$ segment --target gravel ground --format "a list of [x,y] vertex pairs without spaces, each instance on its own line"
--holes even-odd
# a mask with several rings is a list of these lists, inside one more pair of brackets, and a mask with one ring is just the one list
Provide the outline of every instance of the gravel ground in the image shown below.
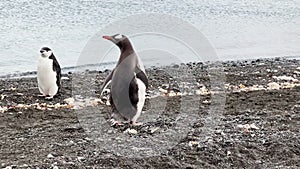
[[150,85],[144,111],[139,120],[144,125],[134,127],[127,125],[119,127],[111,127],[109,121],[110,106],[105,104],[105,97],[99,97],[99,90],[101,85],[109,70],[101,72],[97,71],[74,72],[64,75],[61,93],[50,102],[38,96],[37,82],[35,78],[1,79],[0,84],[0,132],[0,164],[2,168],[175,168],[300,168],[300,61],[277,58],[215,63],[192,63],[162,67],[154,67],[146,69],[150,81]]

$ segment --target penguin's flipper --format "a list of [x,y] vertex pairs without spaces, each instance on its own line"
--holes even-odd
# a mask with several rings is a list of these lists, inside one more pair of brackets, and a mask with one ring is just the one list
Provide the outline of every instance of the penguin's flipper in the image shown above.
[[101,97],[104,91],[111,82],[113,74],[115,69],[113,69],[110,74],[106,77],[104,84],[102,86],[100,91],[101,91],[100,95]]
[[145,85],[147,89],[149,84],[148,82],[148,79],[146,73],[138,67],[137,66],[135,70],[136,76],[136,78],[140,79]]
[[59,89],[58,90],[60,89],[61,85],[61,70],[60,66],[58,62],[54,56],[55,55],[52,55],[48,58],[53,60],[53,71],[57,72],[56,73],[56,83]]

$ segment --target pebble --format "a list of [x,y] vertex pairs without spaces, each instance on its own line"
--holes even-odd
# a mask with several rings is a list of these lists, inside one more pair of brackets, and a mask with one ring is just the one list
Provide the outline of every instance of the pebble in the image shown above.
[[188,145],[191,147],[197,147],[199,144],[199,142],[197,141],[189,141]]
[[53,164],[52,167],[52,169],[59,169],[58,165],[57,167],[56,164]]
[[9,109],[6,107],[1,107],[0,105],[0,113],[3,113],[7,111]]
[[2,100],[6,97],[8,96],[6,95],[1,94],[1,100]]
[[212,102],[208,100],[205,100],[201,103],[206,104],[208,104]]
[[199,95],[209,95],[210,93],[210,91],[205,87],[207,86],[203,86],[198,90],[196,90],[196,94]]
[[300,75],[300,71],[294,71],[294,74]]
[[221,130],[217,130],[216,129],[215,134],[222,134],[223,131]]
[[7,90],[13,91],[17,89],[14,87],[12,87]]
[[94,140],[88,137],[85,137],[87,138],[83,138],[87,141],[91,141]]
[[160,129],[160,127],[152,127],[154,128],[150,128],[150,133],[153,133]]
[[75,99],[73,98],[66,98],[65,100],[64,98],[64,102],[65,102],[70,105],[74,105],[75,101]]
[[273,76],[273,78],[277,80],[290,81],[295,82],[299,82],[299,80],[294,78],[290,76],[287,76],[283,75],[285,76]]
[[97,106],[99,103],[103,103],[101,99],[94,99],[92,102],[93,106]]
[[78,162],[79,161],[81,161],[85,160],[85,157],[77,157]]
[[254,123],[250,124],[241,125],[243,124],[241,124],[237,125],[237,128],[239,128],[247,130],[251,129],[258,130],[259,130],[259,126],[258,128]]
[[258,128],[253,122],[251,125],[250,123],[250,128],[252,129],[259,130],[259,126]]
[[9,165],[11,166],[7,166],[4,168],[2,169],[14,169],[18,167],[15,165]]
[[242,89],[246,87],[245,85],[241,84],[240,83],[239,88],[241,88]]
[[267,89],[270,90],[279,90],[280,89],[280,85],[279,84],[275,82],[270,82],[272,83],[268,83],[267,86],[268,86]]
[[69,77],[64,76],[60,79],[63,80],[69,80]]
[[50,158],[54,158],[55,157],[51,154],[49,154],[48,153],[47,158],[52,159]]
[[138,133],[137,130],[128,128],[128,129],[125,130],[124,133],[134,134],[134,135]]
[[22,168],[24,167],[25,168],[30,166],[26,164],[24,164],[19,167]]

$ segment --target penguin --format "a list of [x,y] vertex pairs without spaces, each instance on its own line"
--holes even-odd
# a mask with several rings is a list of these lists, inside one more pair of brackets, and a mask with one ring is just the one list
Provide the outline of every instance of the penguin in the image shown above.
[[61,86],[61,70],[60,66],[51,49],[47,47],[43,47],[40,51],[41,54],[39,58],[37,69],[37,76],[38,86],[39,90],[42,95],[39,95],[45,97],[45,99],[51,99],[58,93]]
[[104,84],[102,85],[101,94],[108,85],[111,84],[110,97],[110,102],[112,109],[111,120],[112,126],[117,125],[123,125],[122,121],[130,122],[129,123],[134,126],[143,124],[136,121],[141,114],[145,101],[146,91],[148,87],[148,79],[145,70],[141,61],[138,57],[134,50],[132,45],[128,38],[124,35],[118,34],[112,36],[103,36],[103,38],[112,42],[120,49],[120,54],[119,59],[115,67],[105,80]]

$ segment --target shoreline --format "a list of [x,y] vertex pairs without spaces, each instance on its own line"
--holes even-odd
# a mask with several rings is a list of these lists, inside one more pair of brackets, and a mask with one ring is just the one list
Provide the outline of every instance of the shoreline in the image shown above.
[[[99,71],[101,72],[110,70],[112,69],[103,68],[105,69],[99,69],[99,67],[107,66],[114,67],[116,63],[117,62],[104,62],[106,63],[92,64],[82,65],[78,66],[74,66],[62,67],[63,76],[64,75],[72,73],[75,73],[75,69],[77,73],[85,71]],[[300,60],[300,56],[285,56],[283,57],[266,57],[251,59],[232,60],[216,61],[221,63],[226,64],[233,62],[239,63],[242,62],[249,62],[257,60],[272,61],[279,59],[282,60]],[[0,75],[0,80],[3,79],[23,78],[31,78],[35,77],[37,72],[35,71],[21,72],[17,72]],[[170,63],[169,66],[179,64],[185,64],[198,63],[196,62],[187,62],[185,63]],[[211,64],[215,62],[213,62],[207,61],[209,62],[203,62],[201,63],[207,64]],[[152,66],[146,68],[157,67],[152,65]]]

